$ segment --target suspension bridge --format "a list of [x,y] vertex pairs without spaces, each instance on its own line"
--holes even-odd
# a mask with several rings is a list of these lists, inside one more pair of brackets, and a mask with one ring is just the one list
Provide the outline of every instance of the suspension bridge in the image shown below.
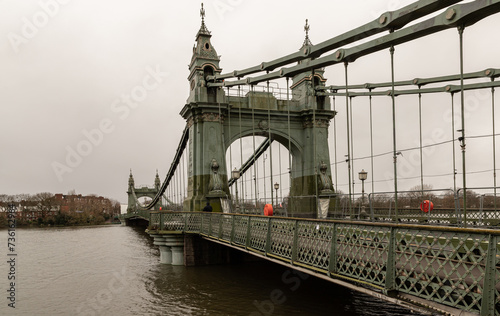
[[[500,1],[480,0],[463,3],[453,0],[415,2],[398,10],[385,12],[373,21],[314,45],[309,38],[310,25],[306,19],[304,42],[298,51],[245,69],[223,73],[219,64],[221,60],[211,42],[212,35],[205,23],[205,9],[201,9],[201,22],[189,67],[189,98],[179,114],[186,120],[173,161],[162,184],[157,172],[153,187],[135,185],[132,170],[129,175],[127,222],[143,221],[160,249],[161,263],[193,265],[199,263],[200,249],[208,243],[218,247],[246,252],[423,312],[429,307],[444,313],[466,315],[500,315],[499,229],[500,214],[497,210],[495,96],[500,70],[493,65],[489,68],[465,72],[466,31],[500,11]],[[449,34],[455,28],[457,72],[431,77],[395,79],[397,48],[434,34]],[[349,82],[359,60],[385,51],[390,62],[390,81],[367,83]],[[476,91],[482,92],[482,106],[491,110],[481,121],[492,129],[482,134],[468,134],[466,98]],[[436,106],[448,107],[451,119],[445,127],[440,121],[438,131],[449,131],[430,144],[423,141],[423,134],[432,122],[423,114],[427,97]],[[487,153],[492,155],[492,168],[482,172],[491,174],[481,186],[468,186],[467,178],[478,171],[467,158]],[[408,191],[397,187],[405,174],[404,154],[412,155],[412,167],[419,169],[418,185]],[[426,153],[437,149],[444,155],[439,158],[440,175],[426,175]],[[418,145],[400,142],[416,131],[397,125],[405,121],[400,113],[406,113],[417,122]],[[326,83],[325,70],[341,65],[344,82],[332,85]],[[374,125],[381,114],[374,107],[383,103],[389,110],[382,129]],[[450,185],[435,188],[424,183],[435,177],[445,177]],[[391,190],[374,190],[378,181],[392,182]],[[265,203],[274,206],[274,216],[262,216]],[[369,155],[359,155],[359,142],[369,145]],[[474,146],[476,140],[489,141],[490,148]],[[354,165],[363,162],[367,167],[356,174]],[[213,213],[201,212],[206,203],[212,205]],[[418,110],[409,114],[408,103],[417,104]],[[369,193],[364,192],[368,173],[371,177]],[[435,208],[422,208],[423,201],[432,201]],[[346,178],[347,183],[340,189],[339,178]],[[357,103],[366,105],[362,112],[356,110]],[[337,150],[348,153],[339,161]],[[414,63],[432,57],[427,54]],[[354,184],[361,180],[362,190]],[[150,199],[141,204],[142,196]]]

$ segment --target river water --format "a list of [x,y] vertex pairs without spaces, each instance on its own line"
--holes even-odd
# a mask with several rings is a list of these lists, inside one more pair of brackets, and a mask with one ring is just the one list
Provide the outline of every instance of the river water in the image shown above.
[[[139,228],[115,226],[80,228],[16,229],[14,249],[8,250],[8,230],[0,230],[0,257],[0,287],[2,295],[0,301],[0,315],[217,315],[253,315],[408,315],[411,311],[297,272],[272,263],[261,262],[227,265],[191,267],[163,265],[159,263],[159,249],[152,244],[152,239]],[[10,273],[15,276],[13,289],[8,278]],[[7,297],[15,297],[15,308],[7,306],[12,301]]]

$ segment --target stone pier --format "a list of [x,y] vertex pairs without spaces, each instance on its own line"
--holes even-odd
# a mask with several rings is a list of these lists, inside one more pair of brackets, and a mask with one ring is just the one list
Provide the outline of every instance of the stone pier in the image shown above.
[[154,238],[154,245],[159,246],[160,252],[160,263],[164,264],[179,265],[184,265],[184,234],[150,234],[150,236]]
[[154,245],[158,246],[160,251],[160,264],[192,266],[197,266],[217,264],[229,264],[239,262],[244,262],[261,261],[256,257],[224,246],[204,239],[200,236],[193,234],[165,234],[154,231],[149,234],[154,240]]

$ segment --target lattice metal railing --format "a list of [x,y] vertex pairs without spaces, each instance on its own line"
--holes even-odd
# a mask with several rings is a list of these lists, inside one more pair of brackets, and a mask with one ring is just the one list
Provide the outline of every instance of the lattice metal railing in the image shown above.
[[333,234],[334,224],[328,223],[309,221],[299,221],[297,224],[297,238],[296,242],[297,248],[295,261],[303,265],[312,266],[327,271],[329,267],[332,235]]
[[159,228],[160,227],[161,217],[163,214],[156,213],[152,213],[151,215],[150,213],[150,221],[149,223],[150,227],[155,227]]
[[397,264],[396,271],[396,286],[397,290],[466,310],[479,310],[481,306],[482,293],[484,292],[484,277],[487,264],[486,260],[489,244],[489,236],[470,233],[413,229],[400,229],[396,235],[396,260]]
[[346,224],[337,225],[336,237],[337,241],[336,246],[336,267],[337,273],[356,279],[367,281],[373,284],[383,286],[386,281],[386,275],[390,241],[390,228],[373,226]]
[[284,219],[276,219],[271,221],[270,240],[270,253],[284,259],[292,259],[292,252],[294,237],[293,239],[295,227],[294,222]]
[[[483,315],[500,315],[500,238],[500,231],[494,230],[382,223],[315,220],[235,214],[182,212],[151,212],[149,231],[160,234],[164,231],[202,234],[209,238],[221,240],[246,250],[282,260],[292,265],[299,266],[334,277],[370,285],[373,289],[386,293],[393,291],[407,294],[440,304]],[[160,228],[155,227],[158,223],[162,223]]]
[[268,232],[270,233],[269,227],[270,223],[270,218],[262,217],[258,217],[256,216],[251,218],[251,220],[249,223],[249,234],[248,238],[249,248],[251,248],[261,252],[266,252],[268,241]]

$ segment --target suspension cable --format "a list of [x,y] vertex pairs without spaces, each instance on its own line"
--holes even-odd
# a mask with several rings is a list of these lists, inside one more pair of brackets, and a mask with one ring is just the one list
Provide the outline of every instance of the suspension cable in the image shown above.
[[[496,177],[496,149],[495,128],[495,89],[493,86],[491,89],[492,111],[492,135],[493,133],[492,139],[493,161],[493,172],[494,194],[494,209],[496,212],[496,203],[497,187],[496,182],[497,184]],[[494,77],[492,77],[490,81],[494,81]]]
[[[333,118],[333,132],[334,156],[334,167],[335,173],[334,177],[335,181],[335,192],[338,192],[338,168],[337,163],[338,165],[337,156],[337,143],[336,116],[337,118],[336,111],[336,99],[334,94],[332,97],[333,108],[333,112],[334,110],[335,114]],[[335,203],[335,212],[337,213],[339,205],[339,203]]]
[[452,145],[453,173],[453,189],[455,193],[457,191],[456,182],[456,176],[457,172],[456,165],[455,141],[455,124],[454,103],[454,93],[450,93],[451,99],[451,114],[452,120],[451,118],[452,138]]
[[[255,199],[255,207],[257,208],[258,199],[257,178],[257,169],[256,158],[255,149],[256,151],[255,144],[255,125],[254,108],[253,104],[249,105],[251,109],[252,121],[252,131],[253,151],[253,163],[254,177]],[[254,85],[251,85],[251,98],[249,99],[249,103],[254,97]]]
[[[423,161],[422,140],[422,94],[418,92],[418,99],[419,119],[419,143],[420,163],[420,174],[421,194],[421,200],[423,200],[423,196],[424,192],[423,193],[424,188],[423,177]],[[419,84],[418,88],[420,91],[421,87]]]
[[394,53],[395,49],[393,44],[390,48],[391,66],[391,86],[392,94],[391,92],[392,110],[392,117],[393,123],[392,121],[393,137],[393,154],[394,176],[394,190],[395,194],[394,195],[395,207],[394,212],[395,210],[395,219],[397,223],[399,221],[398,198],[397,175],[397,158],[396,135],[396,114],[394,88],[395,88],[394,83]]
[[287,105],[288,135],[288,149],[289,153],[288,157],[289,163],[288,161],[289,183],[289,197],[287,205],[287,215],[288,213],[288,209],[292,208],[291,207],[291,203],[292,181],[292,155],[291,140],[291,136],[290,115],[290,110],[289,81],[289,77],[286,77],[287,93]]
[[348,184],[349,192],[348,207],[350,219],[352,219],[352,195],[351,184],[351,162],[350,151],[351,153],[350,146],[350,139],[349,116],[349,99],[348,76],[348,62],[344,62],[345,70],[345,82],[346,88],[345,86],[346,102],[346,110],[347,132],[347,157],[346,161],[348,165],[348,180],[349,186]]
[[[273,188],[273,171],[272,164],[273,166],[272,151],[272,143],[271,141],[269,148],[270,157],[269,161],[270,167],[270,180],[271,200],[271,205],[274,205]],[[267,88],[268,108],[268,136],[270,141],[272,140],[271,135],[271,114],[270,116],[271,108],[270,110],[271,104],[269,81],[267,81]]]
[[[228,109],[228,128],[229,136],[232,137],[231,130],[231,106],[229,102],[229,97],[230,89],[231,88],[227,87]],[[229,150],[230,159],[229,164],[230,164],[229,173],[230,174],[232,175],[232,169],[233,171],[232,162],[232,146],[230,143]],[[230,191],[231,196],[233,196],[234,189],[231,186]],[[239,81],[239,76],[238,79]]]
[[458,141],[461,141],[462,161],[463,191],[464,189],[463,200],[463,206],[464,220],[463,222],[464,228],[467,227],[467,212],[466,175],[466,157],[465,128],[465,112],[464,89],[464,80],[463,57],[463,32],[465,27],[463,25],[458,27],[459,39],[460,70],[460,80],[461,114],[461,136]]
[[[282,200],[282,188],[283,186],[281,174],[282,173],[281,158],[281,145],[282,144],[278,143],[278,153],[279,157],[278,162],[279,160],[279,174],[280,192],[280,200]],[[276,202],[276,205],[279,205],[278,199]]]
[[[241,108],[241,104],[240,102],[239,113],[239,133],[240,153],[240,169],[242,168],[244,161],[243,163],[242,144],[242,125]],[[244,195],[244,179],[243,177],[240,182],[240,183],[241,190],[240,188],[241,195],[239,196],[243,197]],[[241,88],[240,90],[240,85],[238,85],[238,97],[241,97],[241,92],[240,94]],[[240,174],[240,178],[242,175],[244,177],[244,173],[243,175]],[[239,201],[238,201],[239,205],[240,204]]]
[[349,95],[349,105],[350,111],[348,112],[350,123],[350,130],[351,138],[350,136],[351,146],[350,145],[351,151],[350,155],[351,159],[351,172],[352,188],[353,198],[356,191],[355,190],[355,179],[354,154],[354,147],[353,118],[353,101],[352,103],[353,97]]
[[[370,151],[371,171],[371,193],[375,192],[374,187],[374,181],[375,177],[374,172],[374,166],[373,145],[373,130],[372,109],[372,96],[370,93],[369,99],[369,103],[370,127]],[[369,92],[371,92],[372,88],[369,88]]]
[[183,153],[182,163],[182,173],[181,177],[182,181],[182,199],[181,204],[182,202],[182,208],[180,209],[184,210],[183,209],[184,200],[186,196],[186,189],[187,183],[186,174],[187,174],[185,170],[186,166],[185,165],[185,157],[186,157],[185,153]]

